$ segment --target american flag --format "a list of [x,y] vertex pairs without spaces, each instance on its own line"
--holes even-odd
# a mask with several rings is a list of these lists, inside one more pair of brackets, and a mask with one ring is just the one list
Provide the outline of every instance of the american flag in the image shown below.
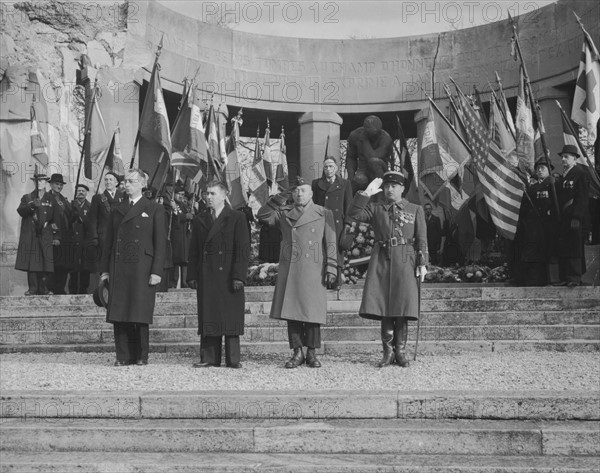
[[509,164],[497,144],[490,139],[490,133],[481,120],[478,114],[471,106],[464,95],[459,92],[459,96],[464,114],[464,121],[478,178],[483,188],[484,197],[487,204],[494,224],[501,235],[509,240],[513,240],[515,236],[521,200],[524,192],[522,183],[517,174]]

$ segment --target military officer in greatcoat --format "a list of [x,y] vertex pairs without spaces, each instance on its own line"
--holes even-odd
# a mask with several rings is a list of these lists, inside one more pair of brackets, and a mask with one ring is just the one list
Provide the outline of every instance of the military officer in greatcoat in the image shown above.
[[74,267],[74,255],[76,252],[76,248],[73,242],[73,237],[71,229],[71,225],[73,217],[71,204],[66,197],[62,195],[62,189],[66,183],[62,174],[56,173],[51,175],[49,182],[51,189],[49,193],[51,196],[52,202],[56,209],[57,218],[55,222],[62,237],[59,245],[53,246],[54,266],[54,271],[51,278],[50,289],[55,294],[66,294],[66,285],[69,272]]
[[[326,322],[327,300],[326,289],[335,287],[337,276],[337,241],[333,213],[328,209],[313,203],[311,184],[299,177],[292,191],[293,204],[287,204],[287,194],[279,194],[270,198],[257,214],[259,221],[280,228],[282,235],[278,275],[270,314],[270,318],[287,321],[289,342],[293,355],[286,364],[285,368],[296,368],[305,362],[309,367],[318,368],[321,364],[314,351],[321,346],[320,326]],[[303,350],[303,346],[307,347],[306,359]]]
[[54,223],[59,217],[51,195],[45,190],[48,178],[45,174],[36,173],[32,178],[37,188],[32,192],[23,196],[17,211],[22,218],[15,269],[27,272],[28,288],[24,295],[42,295],[53,294],[48,290],[47,279],[49,275],[54,269],[53,246],[59,244],[60,236],[58,226]]
[[69,276],[69,294],[86,294],[90,281],[90,273],[85,264],[85,254],[84,250],[88,241],[88,216],[91,204],[87,199],[87,194],[90,188],[84,184],[77,184],[75,199],[71,202],[72,216],[71,231],[75,248],[73,269]]
[[[406,347],[408,331],[408,320],[418,320],[418,291],[417,278],[424,278],[428,259],[426,225],[422,207],[411,203],[402,198],[405,179],[400,172],[386,172],[382,179],[374,179],[365,190],[356,194],[349,215],[358,221],[370,223],[373,227],[376,240],[368,267],[359,315],[363,318],[381,320],[381,336],[383,347],[383,357],[377,366],[384,367],[396,362],[402,367],[407,367],[409,362],[406,356]],[[383,182],[384,200],[370,201],[371,197],[382,191],[380,187]]]
[[344,224],[352,201],[352,188],[350,182],[342,178],[337,174],[338,168],[336,158],[329,156],[324,160],[323,167],[323,174],[321,178],[312,181],[313,202],[332,211],[335,225],[338,244],[338,268],[337,285],[341,284],[341,271],[343,267],[344,251],[339,244],[341,234],[344,228]]
[[152,324],[156,293],[156,287],[160,282],[163,272],[166,247],[165,213],[162,206],[149,200],[141,193],[146,184],[146,174],[138,169],[130,169],[125,176],[125,188],[128,198],[112,209],[109,216],[101,262],[101,281],[108,280],[109,288],[109,296],[106,321],[113,324],[116,353],[115,366],[123,366],[131,364],[142,366],[148,364],[149,346],[149,325]]
[[558,202],[560,211],[560,219],[558,236],[559,270],[560,284],[573,287],[581,284],[581,277],[586,271],[586,266],[584,250],[584,242],[589,230],[589,188],[587,172],[575,162],[579,156],[578,148],[573,145],[565,145],[560,154],[563,167],[563,173],[557,183]]

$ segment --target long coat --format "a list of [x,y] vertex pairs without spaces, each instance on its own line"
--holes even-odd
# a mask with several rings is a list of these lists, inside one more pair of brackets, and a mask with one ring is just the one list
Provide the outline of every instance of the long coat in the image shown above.
[[[341,233],[344,227],[345,220],[352,202],[352,188],[350,182],[336,175],[334,182],[330,184],[324,177],[313,180],[312,184],[313,198],[314,203],[322,206],[330,210],[333,214],[338,244]],[[343,250],[338,246],[338,267],[343,266]]]
[[85,260],[87,256],[85,252],[87,241],[88,226],[87,223],[90,206],[90,201],[84,200],[82,204],[77,200],[73,200],[71,204],[73,220],[70,227],[73,247],[73,260],[69,267],[77,271],[85,271],[87,266]]
[[125,322],[151,324],[154,310],[156,287],[148,285],[151,273],[162,277],[164,264],[166,235],[163,207],[142,196],[132,208],[126,200],[112,210],[108,223],[100,267],[101,272],[109,272],[109,302],[107,314],[107,322]]
[[53,247],[54,253],[54,264],[55,268],[60,267],[68,269],[74,269],[76,262],[75,254],[77,250],[74,241],[74,237],[71,226],[73,219],[71,204],[61,193],[49,192],[51,196],[52,202],[55,207],[56,224],[62,237],[59,245]]
[[[585,272],[584,241],[583,235],[585,230],[589,227],[589,194],[588,177],[586,171],[579,165],[575,165],[569,172],[558,180],[557,185],[558,202],[561,214],[560,218],[558,238],[559,252],[559,257],[570,258],[582,258],[583,272]],[[571,229],[571,220],[579,220],[579,229],[575,230]]]
[[384,317],[404,317],[414,320],[418,319],[418,293],[417,280],[415,275],[417,251],[423,251],[423,264],[426,264],[428,259],[426,226],[423,208],[402,199],[397,206],[398,217],[401,223],[401,231],[406,243],[395,246],[389,246],[389,250],[383,247],[383,242],[399,235],[393,235],[392,219],[390,213],[393,204],[386,202],[369,203],[369,196],[357,194],[349,213],[350,217],[362,222],[370,223],[373,228],[376,242],[373,248],[368,268],[359,315],[364,318],[379,320]]
[[187,205],[182,203],[176,202],[176,210],[172,210],[171,215],[171,230],[170,239],[172,247],[172,257],[174,265],[178,265],[187,264],[189,259],[189,249],[191,234],[191,220],[187,220],[187,214],[192,212]]
[[39,194],[35,191],[23,196],[17,211],[22,218],[18,247],[15,265],[15,269],[30,272],[54,272],[54,261],[52,239],[60,240],[59,228],[53,223],[58,219],[56,208],[53,204],[51,195],[47,191],[40,199],[40,206],[36,208],[33,203]]
[[259,220],[273,226],[277,225],[281,229],[282,235],[278,275],[270,314],[271,318],[323,324],[326,322],[327,299],[325,274],[337,275],[337,242],[332,211],[311,202],[306,205],[303,212],[295,206],[287,205],[279,207],[271,198],[259,211],[257,215]]
[[196,280],[198,284],[197,293],[198,317],[198,333],[203,336],[244,335],[245,296],[243,291],[233,292],[233,280],[246,281],[249,260],[250,244],[245,214],[225,206],[217,219],[213,223],[209,211],[203,212],[194,218],[190,247],[187,280]]
[[114,199],[106,189],[103,193],[94,195],[92,198],[87,223],[87,237],[84,246],[85,248],[84,253],[85,269],[91,272],[98,272],[101,257],[101,253],[104,246],[106,233],[111,210],[120,204],[124,198],[121,190],[116,190]]

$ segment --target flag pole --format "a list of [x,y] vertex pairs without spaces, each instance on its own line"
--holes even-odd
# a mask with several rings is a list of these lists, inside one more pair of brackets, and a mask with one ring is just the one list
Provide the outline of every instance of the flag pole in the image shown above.
[[[499,101],[499,96],[497,96],[495,91],[491,83],[488,80],[488,84],[490,87],[491,93],[495,100],[501,115],[507,127],[516,143],[516,138],[515,134],[509,124],[508,118],[505,111],[503,107],[499,106],[500,102]],[[499,94],[500,94],[501,89],[500,87]]]
[[91,101],[91,105],[89,109],[85,124],[84,133],[84,139],[80,156],[79,166],[76,181],[75,189],[74,194],[74,199],[76,193],[77,185],[79,185],[81,175],[81,171],[84,160],[87,145],[89,140],[89,136],[91,132],[90,128],[91,122],[91,118],[95,104],[97,94],[98,86],[98,81],[96,76],[94,84]]
[[[540,137],[543,149],[545,161],[548,169],[551,169],[550,164],[549,153],[546,142],[545,135],[545,130],[542,119],[540,107],[538,101],[534,97],[529,77],[522,53],[516,23],[508,11],[509,20],[513,30],[513,39],[517,54],[519,58],[523,72],[526,87],[533,110],[539,127]],[[552,194],[552,198],[557,217],[560,217],[560,212],[555,185],[552,180],[551,186]]]

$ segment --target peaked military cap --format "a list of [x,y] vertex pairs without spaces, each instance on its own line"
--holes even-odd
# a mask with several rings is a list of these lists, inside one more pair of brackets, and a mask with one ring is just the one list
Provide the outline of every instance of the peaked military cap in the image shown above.
[[399,184],[404,186],[405,182],[405,180],[403,174],[399,172],[394,171],[390,171],[385,173],[384,172],[382,185],[388,183],[394,183]]

